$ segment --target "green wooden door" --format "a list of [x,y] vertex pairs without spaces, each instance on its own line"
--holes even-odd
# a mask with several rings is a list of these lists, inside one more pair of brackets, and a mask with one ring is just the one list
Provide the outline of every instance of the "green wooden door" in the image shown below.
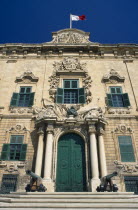
[[74,133],[70,133],[63,135],[59,140],[58,144],[58,148],[57,167],[56,186],[56,191],[59,192],[79,192],[86,191],[86,181],[85,152],[85,147],[83,139],[78,135]]

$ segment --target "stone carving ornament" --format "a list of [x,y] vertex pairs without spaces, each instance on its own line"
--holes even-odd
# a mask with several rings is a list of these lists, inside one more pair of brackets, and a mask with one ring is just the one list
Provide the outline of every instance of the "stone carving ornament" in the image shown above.
[[67,32],[57,33],[53,35],[53,40],[50,42],[53,43],[68,44],[73,44],[88,43],[92,43],[89,40],[89,35],[85,33],[84,34],[76,32],[70,30],[70,31],[68,30]]
[[131,127],[129,127],[125,125],[119,125],[115,128],[114,132],[119,133],[117,132],[122,133],[126,133],[127,132],[132,133],[132,131]]
[[63,61],[59,62],[56,62],[53,64],[54,70],[53,74],[49,77],[50,89],[49,91],[50,97],[52,100],[53,102],[55,99],[56,91],[59,86],[60,77],[60,73],[61,74],[65,72],[71,72],[75,73],[76,72],[80,73],[81,76],[83,72],[83,77],[82,82],[86,92],[86,99],[87,103],[90,103],[92,101],[92,97],[90,89],[92,82],[91,78],[86,70],[86,63],[79,63],[81,62],[77,59],[79,58],[70,57],[66,57],[68,58],[64,58]]
[[122,162],[116,160],[115,162],[114,160],[114,163],[121,173],[122,172],[129,173],[133,173],[138,172],[138,164],[122,164]]
[[102,81],[105,83],[114,83],[112,84],[116,83],[119,83],[124,82],[125,78],[125,77],[120,76],[119,74],[116,70],[112,69],[111,69],[109,73],[107,75],[103,76]]
[[34,76],[34,74],[30,71],[29,70],[25,72],[24,71],[23,75],[19,76],[21,77],[16,77],[16,82],[19,83],[34,83],[38,82],[39,78]]

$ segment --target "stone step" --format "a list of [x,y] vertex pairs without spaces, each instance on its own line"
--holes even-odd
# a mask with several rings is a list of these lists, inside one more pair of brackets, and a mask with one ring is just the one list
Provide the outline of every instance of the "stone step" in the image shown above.
[[138,195],[134,195],[134,193],[119,193],[107,192],[99,193],[85,192],[79,193],[75,192],[67,193],[58,193],[30,192],[29,193],[23,192],[16,192],[18,193],[13,193],[5,195],[3,193],[0,198],[0,208],[3,209],[13,209],[11,210],[17,209],[15,210],[23,209],[27,208],[27,210],[32,209],[44,209],[44,208],[53,210],[62,209],[69,209],[73,210],[82,209],[88,210],[86,209],[98,209],[98,210],[102,209],[106,210],[113,209],[118,209],[116,210],[123,209],[127,210],[130,209],[138,209]]
[[116,199],[118,200],[112,199],[100,199],[102,198],[96,199],[87,199],[81,200],[74,198],[76,199],[65,199],[67,198],[63,199],[34,199],[36,200],[32,199],[18,199],[4,198],[0,198],[0,202],[17,203],[24,203],[25,201],[31,203],[35,203],[33,202],[38,203],[130,203],[128,204],[133,203],[137,203],[138,205],[138,199]]
[[30,208],[61,208],[61,209],[66,208],[71,208],[75,209],[82,208],[92,208],[90,209],[99,208],[106,208],[110,209],[114,208],[118,209],[138,209],[138,204],[126,203],[128,204],[117,203],[111,204],[113,203],[86,203],[88,204],[80,203],[67,203],[63,204],[51,203],[20,203],[21,204],[13,203],[2,203],[0,206],[0,208]]

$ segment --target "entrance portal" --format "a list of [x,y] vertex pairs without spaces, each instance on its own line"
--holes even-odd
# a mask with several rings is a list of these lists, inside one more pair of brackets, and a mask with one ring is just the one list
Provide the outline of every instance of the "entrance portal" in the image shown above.
[[58,146],[57,166],[56,185],[56,191],[59,192],[79,192],[86,191],[86,171],[85,152],[85,145],[83,139],[78,135],[74,133],[69,133],[64,135],[59,139]]

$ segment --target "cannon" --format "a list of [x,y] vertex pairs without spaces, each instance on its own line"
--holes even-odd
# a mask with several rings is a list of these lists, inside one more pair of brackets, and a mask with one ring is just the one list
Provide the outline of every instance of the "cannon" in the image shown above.
[[25,188],[26,192],[35,192],[36,191],[41,192],[45,192],[46,191],[46,187],[42,184],[42,178],[31,171],[29,169],[28,171],[27,169],[26,174],[31,176],[30,183],[31,184],[27,184],[27,186]]
[[106,192],[104,191],[111,192],[117,192],[118,190],[118,188],[116,184],[113,184],[112,177],[117,176],[117,172],[116,171],[114,172],[113,173],[108,175],[101,178],[101,184],[97,187],[96,191],[97,189],[97,192]]

